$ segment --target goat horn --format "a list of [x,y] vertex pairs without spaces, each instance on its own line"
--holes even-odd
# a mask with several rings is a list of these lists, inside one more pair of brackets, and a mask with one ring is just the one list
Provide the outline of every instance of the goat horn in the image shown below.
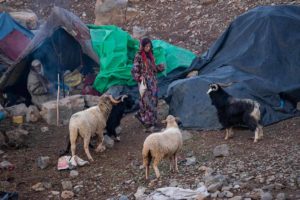
[[115,104],[117,104],[121,102],[120,100],[116,100],[111,96],[113,95],[108,95],[111,102]]
[[125,98],[129,97],[126,95],[122,95],[121,101],[123,102]]
[[228,87],[232,85],[234,83],[236,83],[236,81],[231,81],[233,82],[225,83],[216,83],[221,87]]

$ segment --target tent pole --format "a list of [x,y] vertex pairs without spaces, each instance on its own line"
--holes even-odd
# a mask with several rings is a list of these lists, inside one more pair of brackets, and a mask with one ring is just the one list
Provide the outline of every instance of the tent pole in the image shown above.
[[57,96],[57,126],[59,126],[59,102],[60,88],[60,77],[58,72],[58,81]]

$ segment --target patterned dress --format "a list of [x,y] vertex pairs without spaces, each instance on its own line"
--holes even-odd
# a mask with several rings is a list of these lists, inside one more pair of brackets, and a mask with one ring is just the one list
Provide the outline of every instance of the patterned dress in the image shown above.
[[163,71],[164,69],[164,65],[160,64],[161,65],[155,65],[154,61],[153,63],[147,56],[147,65],[143,60],[141,54],[141,52],[138,52],[135,57],[134,62],[134,64],[131,72],[134,79],[136,82],[141,83],[142,78],[144,78],[146,83],[147,89],[144,94],[140,99],[139,103],[140,109],[138,113],[138,117],[142,123],[146,126],[148,126],[155,125],[157,118],[157,112],[158,94],[157,81],[156,77],[157,73]]

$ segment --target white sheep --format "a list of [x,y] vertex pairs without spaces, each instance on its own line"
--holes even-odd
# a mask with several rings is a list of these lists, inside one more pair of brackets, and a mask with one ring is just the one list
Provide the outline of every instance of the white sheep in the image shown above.
[[182,139],[182,135],[177,123],[175,121],[179,119],[171,115],[169,115],[166,119],[161,122],[168,124],[165,130],[161,132],[153,133],[146,138],[144,142],[142,153],[143,159],[143,164],[146,170],[146,180],[149,176],[149,169],[152,158],[153,158],[153,166],[157,179],[160,177],[159,168],[158,170],[158,165],[161,160],[165,158],[170,158],[170,170],[172,170],[172,165],[174,165],[176,172],[178,172],[177,159],[177,153],[181,150],[183,142]]
[[106,126],[106,122],[111,111],[113,105],[121,102],[116,100],[110,95],[102,95],[97,106],[94,106],[82,111],[76,113],[72,115],[69,124],[70,141],[71,147],[72,156],[75,156],[76,145],[76,141],[78,137],[78,135],[82,137],[84,142],[84,149],[87,156],[90,161],[94,161],[89,151],[89,147],[90,139],[94,134],[98,135],[99,143],[96,149],[96,152],[101,152],[105,150],[105,146],[103,144],[103,132]]

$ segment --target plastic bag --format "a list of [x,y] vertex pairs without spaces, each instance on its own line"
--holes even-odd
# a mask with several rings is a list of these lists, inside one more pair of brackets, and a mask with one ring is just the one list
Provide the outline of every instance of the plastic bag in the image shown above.
[[139,92],[141,97],[143,97],[144,94],[147,89],[147,87],[144,79],[142,79],[141,83],[139,85]]

